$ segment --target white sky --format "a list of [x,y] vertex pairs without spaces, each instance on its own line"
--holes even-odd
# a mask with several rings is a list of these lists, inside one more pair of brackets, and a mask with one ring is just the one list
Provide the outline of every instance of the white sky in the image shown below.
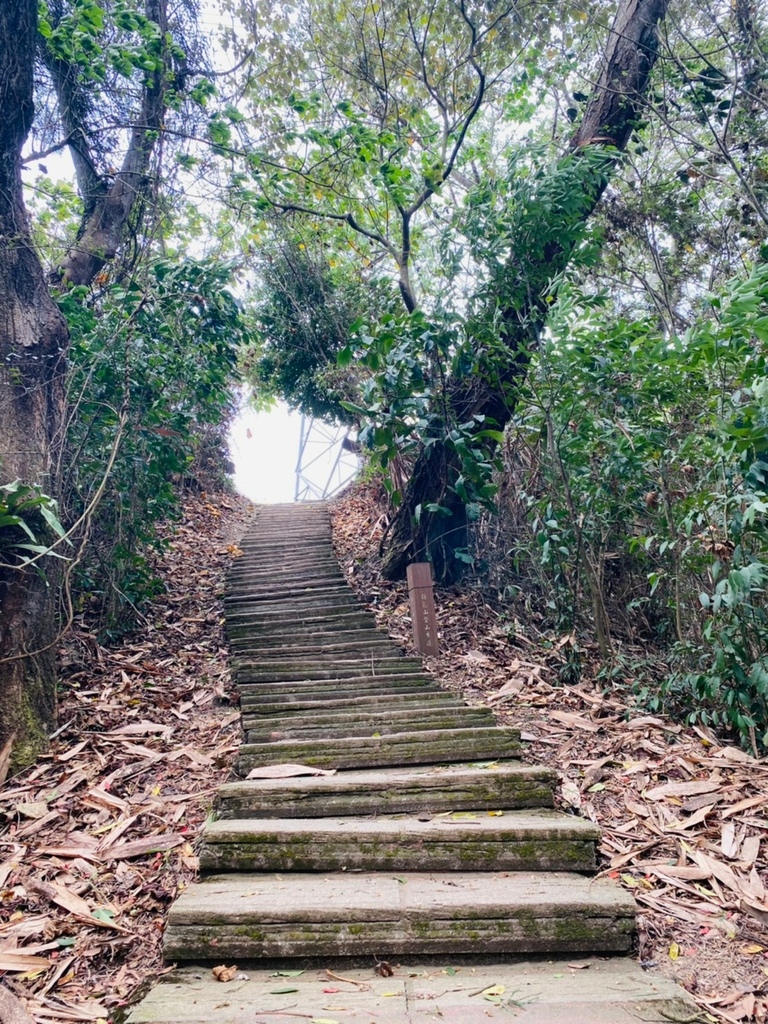
[[301,416],[280,403],[269,412],[258,413],[244,406],[232,426],[230,437],[230,453],[236,468],[234,479],[237,490],[256,503],[289,502],[294,500],[296,463],[298,459]]

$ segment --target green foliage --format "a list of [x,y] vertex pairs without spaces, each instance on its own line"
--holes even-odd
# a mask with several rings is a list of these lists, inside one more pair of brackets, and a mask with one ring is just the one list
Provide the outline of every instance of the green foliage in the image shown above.
[[46,541],[52,537],[64,538],[65,532],[59,518],[57,502],[39,488],[16,481],[0,485],[0,562],[7,562],[16,568],[21,569],[30,564],[42,576],[44,571],[40,565],[41,557],[60,556]]
[[281,397],[291,406],[310,416],[354,425],[357,418],[348,403],[358,395],[360,370],[348,359],[351,326],[364,310],[372,311],[385,299],[375,282],[362,282],[342,256],[330,257],[310,232],[305,236],[275,233],[272,251],[259,260],[260,278],[259,296],[255,305],[257,344],[245,357],[243,371],[261,399],[267,394]]
[[137,72],[142,73],[161,71],[164,67],[162,34],[156,23],[146,17],[142,9],[144,5],[127,0],[113,0],[109,4],[92,0],[79,0],[64,12],[50,10],[54,6],[40,0],[38,29],[52,58],[77,67],[82,80],[98,85],[105,82],[111,72],[128,79]]
[[664,337],[652,322],[609,321],[603,310],[604,300],[591,300],[569,289],[562,294],[550,322],[550,336],[534,361],[516,419],[513,459],[529,466],[512,499],[528,529],[519,533],[513,556],[520,573],[533,573],[546,596],[554,626],[570,629],[588,614],[609,659],[616,654],[611,637],[633,635],[674,647],[677,668],[660,691],[654,686],[645,697],[665,704],[683,717],[730,729],[752,744],[768,746],[768,601],[768,367],[764,350],[768,337],[768,266],[762,264],[702,308],[693,327],[681,338]]
[[97,498],[98,503],[86,528],[90,536],[78,582],[81,594],[99,613],[104,630],[114,632],[128,624],[135,609],[155,592],[158,584],[147,561],[147,551],[158,544],[157,525],[178,513],[180,487],[186,479],[192,480],[203,437],[224,427],[232,409],[232,389],[237,378],[236,365],[240,348],[250,341],[249,327],[227,287],[233,268],[215,261],[156,261],[145,277],[109,287],[96,305],[86,303],[76,290],[61,300],[72,331],[71,419],[63,491],[68,518],[79,518]]

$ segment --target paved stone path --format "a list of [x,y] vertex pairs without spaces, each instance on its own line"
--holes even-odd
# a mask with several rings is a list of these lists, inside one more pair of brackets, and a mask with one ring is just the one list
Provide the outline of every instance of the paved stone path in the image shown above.
[[[527,1023],[616,1024],[637,1018],[637,1007],[651,1012],[644,1020],[680,1019],[661,1012],[681,994],[649,979],[626,959],[573,969],[567,958],[630,951],[635,927],[634,902],[609,880],[593,878],[598,830],[589,821],[553,811],[553,772],[520,764],[518,731],[497,726],[489,709],[469,707],[424,673],[420,660],[405,657],[359,604],[333,558],[328,509],[320,504],[262,507],[241,544],[244,553],[230,574],[225,613],[243,714],[243,742],[236,770],[242,778],[256,767],[292,763],[337,770],[337,774],[234,782],[222,787],[215,802],[217,817],[205,830],[201,852],[202,879],[181,896],[170,912],[164,950],[169,961],[185,964],[255,964],[246,977],[222,986],[208,970],[194,965],[166,978],[131,1015],[131,1024],[216,1023],[300,1018],[334,1022],[484,1021],[514,1011]],[[403,963],[395,978],[376,978],[371,968],[380,961]],[[510,963],[534,955],[566,957],[562,964]],[[331,984],[321,969],[330,966],[356,981]],[[504,957],[504,964],[471,966],[479,958]],[[281,963],[305,973],[276,976]]]

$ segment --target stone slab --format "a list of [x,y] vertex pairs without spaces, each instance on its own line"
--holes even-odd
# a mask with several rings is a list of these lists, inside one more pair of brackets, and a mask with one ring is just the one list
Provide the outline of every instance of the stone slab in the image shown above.
[[[269,1024],[281,1020],[334,1020],[341,1024],[510,1024],[660,1024],[692,1020],[698,1016],[696,1006],[682,989],[656,973],[644,971],[630,959],[619,957],[609,959],[579,958],[580,970],[570,966],[570,959],[477,964],[453,960],[443,964],[397,963],[392,977],[378,977],[370,965],[336,970],[356,984],[340,982],[328,976],[324,969],[308,968],[298,977],[279,977],[270,968],[244,969],[237,980],[223,985],[214,980],[210,970],[203,967],[184,968],[165,977],[129,1015],[127,1024]],[[497,997],[483,995],[501,985],[504,991]]]
[[200,856],[201,870],[211,872],[236,871],[418,871],[428,865],[429,871],[566,871],[589,872],[595,868],[595,844],[600,832],[591,822],[552,810],[458,812],[438,815],[427,821],[411,816],[369,818],[271,819],[222,820],[206,825]]
[[372,956],[381,957],[455,954],[628,952],[634,931],[634,901],[610,880],[592,880],[569,873],[359,873],[322,874],[246,874],[215,876],[190,886],[171,907],[163,952],[168,960],[227,959],[344,956]]
[[357,693],[323,700],[295,699],[291,702],[276,702],[269,704],[254,704],[247,708],[248,713],[257,717],[257,719],[278,717],[289,724],[294,718],[302,718],[309,714],[319,715],[331,713],[335,711],[348,712],[353,707],[357,713],[404,710],[408,709],[419,710],[432,708],[454,709],[467,706],[458,698],[445,691],[427,691],[422,693],[409,694],[389,693],[371,696]]
[[252,706],[279,701],[299,703],[307,698],[318,701],[326,698],[336,700],[344,698],[351,704],[358,696],[370,695],[381,699],[389,694],[395,695],[442,694],[447,693],[427,678],[367,676],[338,679],[304,680],[284,681],[276,680],[253,683],[239,683],[241,705],[244,710]]
[[480,726],[492,726],[496,723],[491,712],[486,709],[475,709],[464,706],[456,708],[413,709],[368,711],[361,713],[338,711],[331,714],[316,714],[302,717],[267,719],[258,714],[244,713],[242,720],[242,727],[249,743],[310,737],[314,736],[336,738],[343,736],[379,735],[434,729],[456,729]]
[[237,762],[237,773],[244,777],[253,767],[285,763],[297,763],[329,769],[362,768],[419,764],[444,764],[483,759],[495,760],[516,757],[520,750],[518,730],[502,727],[480,728],[441,730],[394,734],[380,737],[364,736],[339,739],[292,740],[242,745]]
[[552,807],[556,774],[548,768],[499,763],[485,768],[470,766],[401,769],[402,768],[339,772],[332,776],[301,777],[285,780],[252,780],[229,783],[219,788],[213,807],[220,818],[288,817],[311,818],[349,814],[369,815],[390,813],[441,812],[446,810],[503,809],[531,807]]

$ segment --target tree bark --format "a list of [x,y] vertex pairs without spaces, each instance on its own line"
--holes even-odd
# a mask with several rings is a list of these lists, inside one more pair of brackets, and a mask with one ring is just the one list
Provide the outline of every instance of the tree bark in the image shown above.
[[[0,4],[0,258],[0,482],[20,480],[55,495],[56,483],[51,476],[54,448],[60,441],[64,404],[63,378],[68,337],[66,325],[48,291],[43,268],[33,246],[23,200],[21,172],[21,151],[33,118],[33,72],[37,27],[37,0],[16,0]],[[53,579],[43,580],[33,571],[13,568],[0,536],[0,748],[15,734],[13,766],[30,763],[45,746],[55,719],[55,616]]]
[[[631,136],[658,51],[658,25],[666,13],[668,0],[623,0],[613,23],[597,85],[579,127],[570,142],[567,160],[589,145],[605,148],[605,170],[594,178],[579,207],[562,224],[561,238],[573,237],[575,227],[588,220],[608,183],[614,152],[624,150]],[[383,574],[390,579],[402,578],[410,561],[430,559],[435,579],[447,585],[459,579],[466,563],[455,555],[465,545],[468,533],[467,511],[454,486],[461,470],[447,443],[438,440],[420,453],[388,536],[383,559]],[[545,296],[550,281],[567,266],[572,254],[566,242],[546,245],[539,256],[533,255],[526,265],[527,297],[501,308],[501,338],[510,357],[496,369],[495,379],[465,379],[453,381],[448,400],[453,422],[466,422],[475,414],[483,415],[495,429],[503,429],[513,415],[517,390],[547,319]],[[437,502],[447,514],[432,513],[415,516],[418,507]]]

